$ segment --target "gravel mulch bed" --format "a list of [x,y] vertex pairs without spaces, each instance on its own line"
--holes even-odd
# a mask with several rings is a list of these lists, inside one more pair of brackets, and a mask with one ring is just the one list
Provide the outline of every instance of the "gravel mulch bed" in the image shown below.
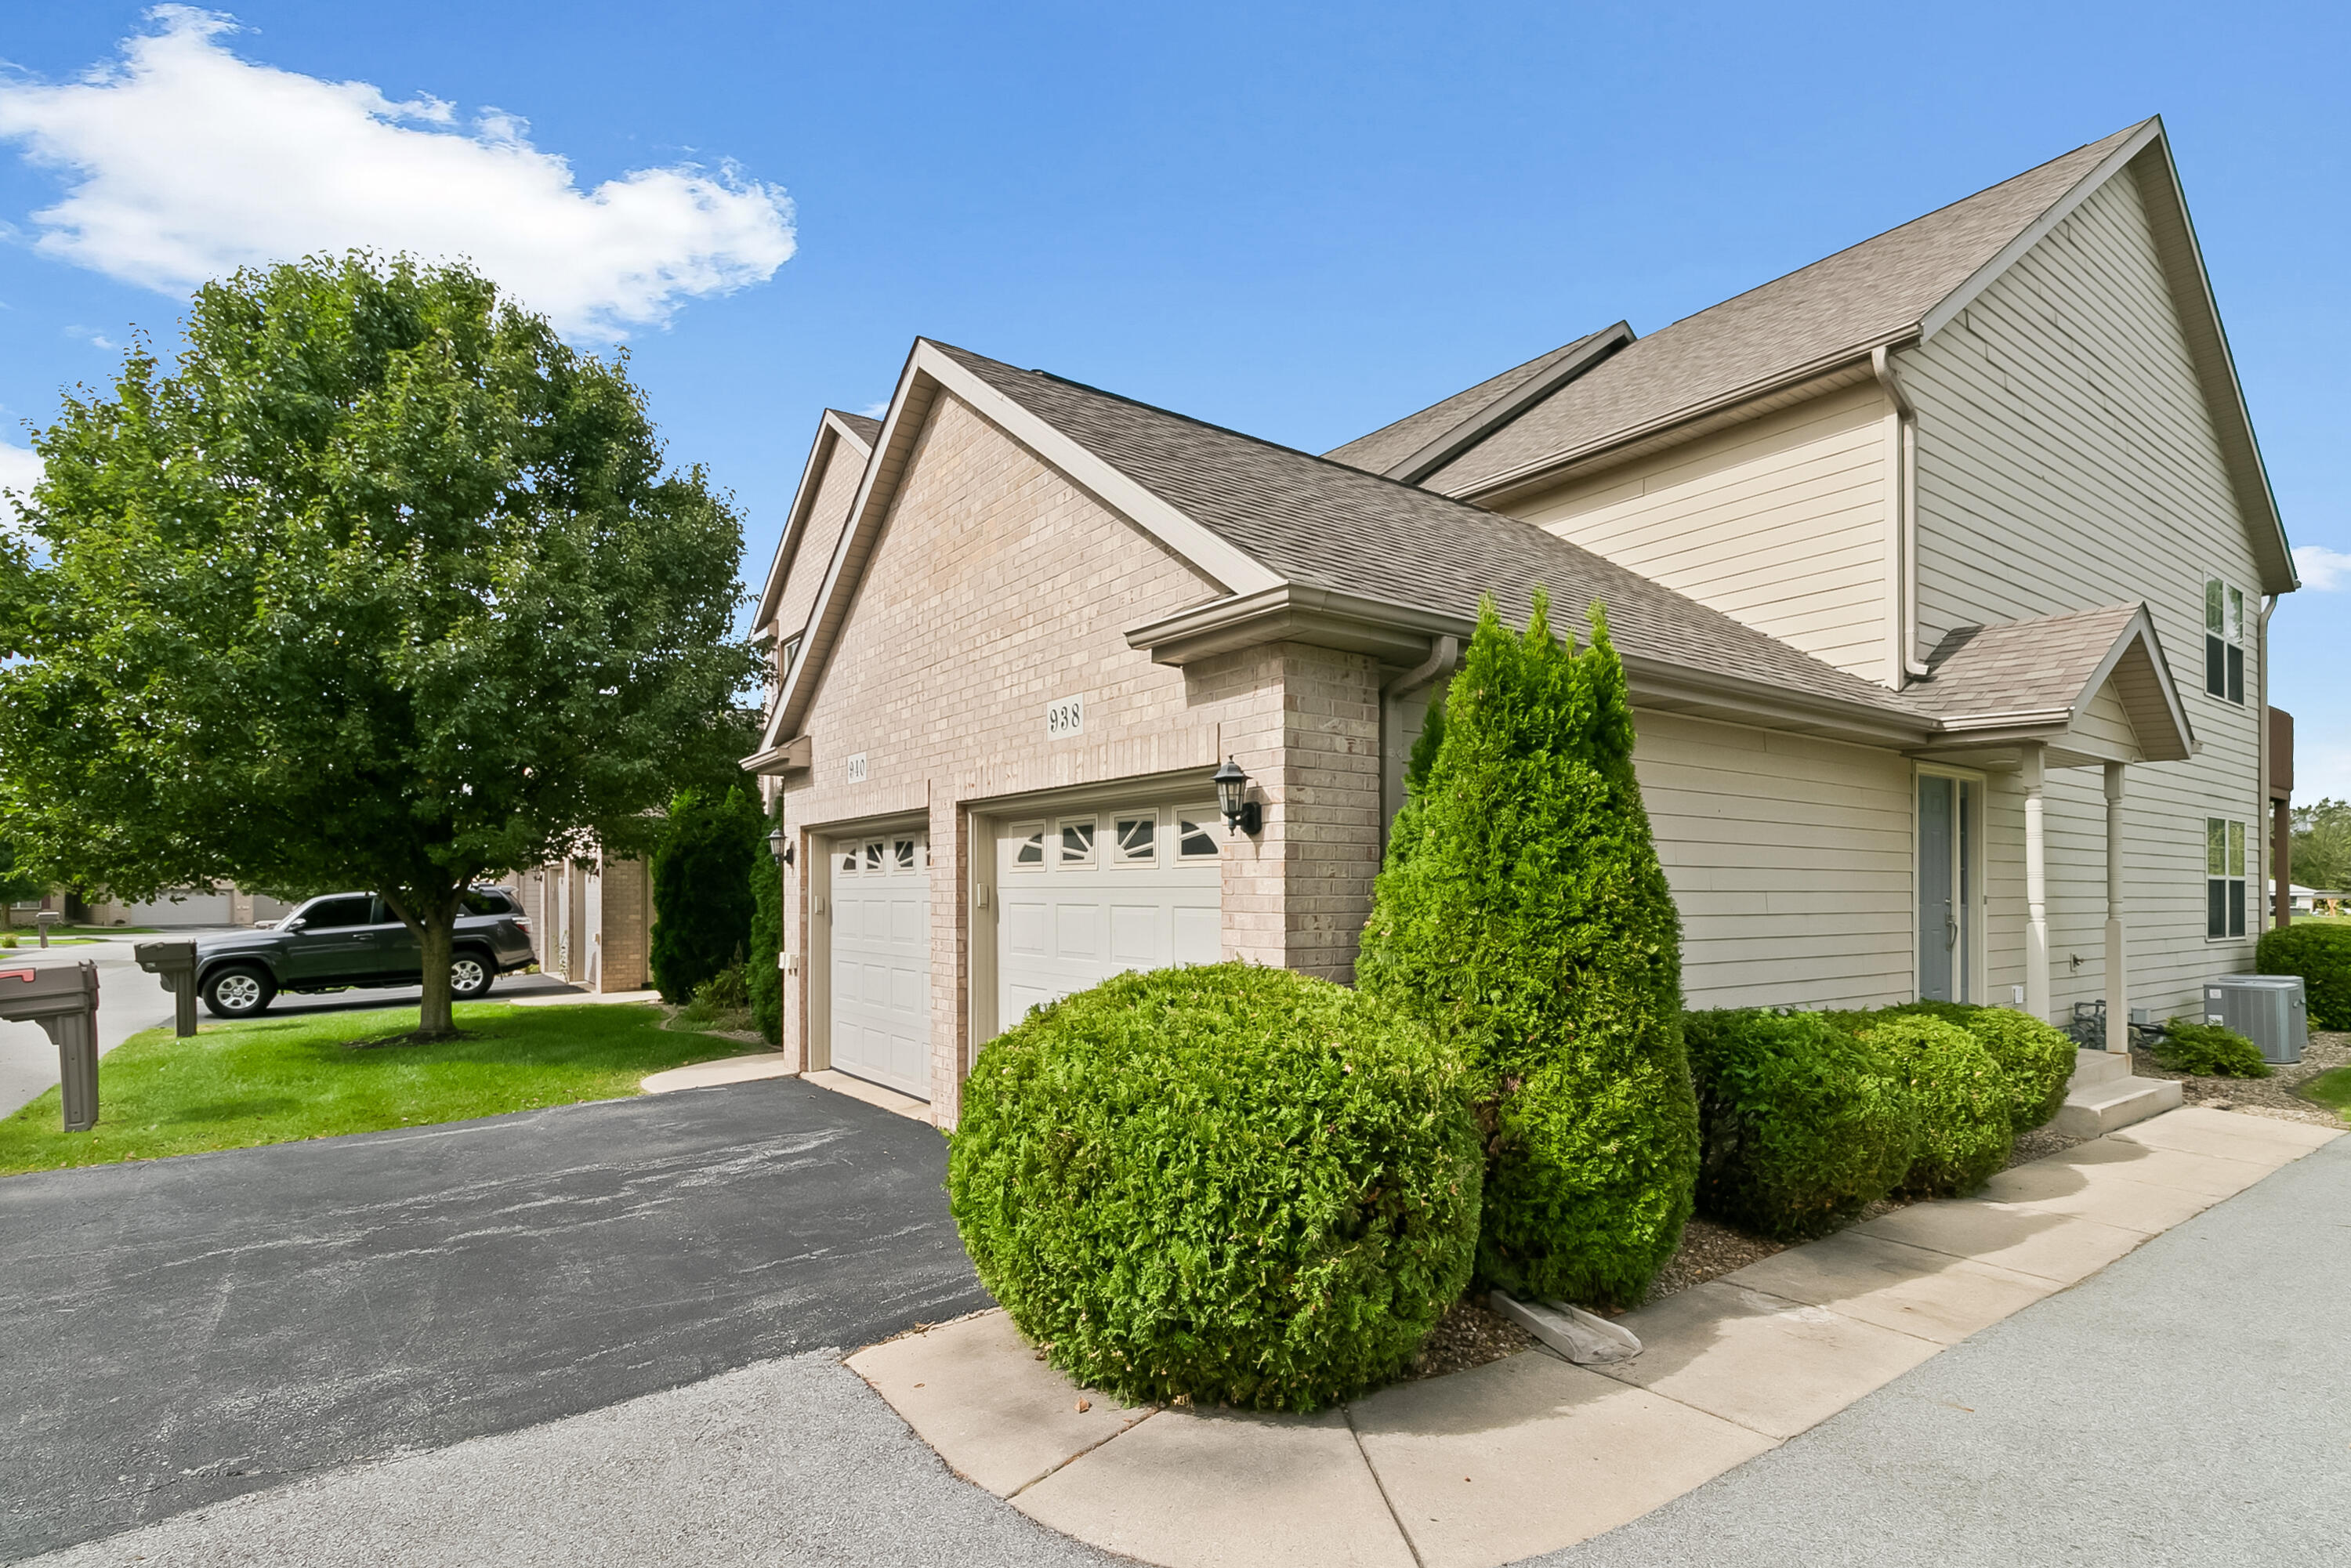
[[1647,1300],[1656,1301],[1722,1276],[1779,1252],[1789,1244],[1754,1237],[1713,1220],[1693,1216],[1686,1225],[1678,1249],[1653,1282]]
[[2328,1108],[2297,1095],[2297,1086],[2333,1068],[2351,1064],[2351,1031],[2313,1031],[2300,1064],[2275,1067],[2268,1079],[2245,1079],[2199,1076],[2161,1069],[2145,1051],[2133,1051],[2133,1071],[2137,1076],[2179,1080],[2185,1103],[2335,1127],[2344,1127],[2346,1119]]
[[1411,1370],[1399,1381],[1413,1381],[1448,1375],[1504,1358],[1533,1345],[1536,1342],[1524,1329],[1488,1309],[1483,1297],[1466,1297],[1450,1305],[1423,1343]]

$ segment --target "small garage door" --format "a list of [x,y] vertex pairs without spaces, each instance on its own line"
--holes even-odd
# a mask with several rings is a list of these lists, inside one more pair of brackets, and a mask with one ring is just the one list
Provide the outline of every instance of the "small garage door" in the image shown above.
[[830,1021],[831,1067],[924,1099],[930,1098],[930,987],[929,858],[926,834],[916,831],[838,839],[829,845],[831,892]]
[[1081,990],[1122,971],[1217,961],[1221,956],[1220,828],[1212,807],[1138,806],[1061,813],[1005,825],[997,843],[998,894],[998,1026],[1009,1029],[1034,1006]]

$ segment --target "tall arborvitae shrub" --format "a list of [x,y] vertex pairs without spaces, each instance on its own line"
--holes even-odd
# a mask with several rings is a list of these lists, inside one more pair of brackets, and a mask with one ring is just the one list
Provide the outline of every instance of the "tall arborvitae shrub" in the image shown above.
[[715,796],[689,789],[675,797],[651,861],[655,921],[651,934],[650,966],[654,983],[665,1001],[681,1004],[719,972],[744,962],[750,940],[753,897],[749,873],[754,859],[765,854],[766,821],[756,801],[738,787]]
[[1554,640],[1540,589],[1524,635],[1507,632],[1489,601],[1447,695],[1433,755],[1395,826],[1358,963],[1361,988],[1462,1042],[1482,1076],[1489,1159],[1479,1258],[1479,1279],[1515,1294],[1603,1305],[1635,1303],[1675,1249],[1690,1208],[1698,1152],[1697,1114],[1680,1028],[1677,916],[1656,853],[1632,763],[1634,730],[1623,672],[1596,603],[1589,651]]
[[[781,868],[770,852],[755,853],[749,873],[752,905],[749,949],[746,963],[747,993],[756,1028],[770,1044],[779,1044],[781,989],[778,956],[781,947]],[[780,819],[781,800],[762,825],[771,831]]]

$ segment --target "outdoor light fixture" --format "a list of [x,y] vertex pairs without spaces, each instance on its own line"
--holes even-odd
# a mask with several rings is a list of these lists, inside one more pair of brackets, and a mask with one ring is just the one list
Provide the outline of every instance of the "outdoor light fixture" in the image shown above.
[[1218,791],[1220,810],[1229,831],[1235,829],[1250,837],[1258,836],[1262,827],[1261,809],[1257,801],[1243,800],[1249,779],[1230,755],[1211,778]]
[[791,865],[794,861],[793,848],[787,841],[783,829],[778,823],[768,835],[767,841],[772,858],[783,865]]

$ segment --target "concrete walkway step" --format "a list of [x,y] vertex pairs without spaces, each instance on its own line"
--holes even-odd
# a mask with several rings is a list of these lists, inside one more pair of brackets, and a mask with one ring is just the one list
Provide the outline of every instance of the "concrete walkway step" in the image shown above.
[[2069,1081],[2069,1091],[2079,1090],[2096,1084],[2131,1076],[2131,1060],[2127,1053],[2111,1052],[2101,1050],[2079,1049],[2076,1053],[2076,1066]]
[[2070,1137],[2095,1138],[2180,1107],[2183,1089],[2178,1081],[2122,1076],[2071,1089],[2053,1123],[2056,1132]]

